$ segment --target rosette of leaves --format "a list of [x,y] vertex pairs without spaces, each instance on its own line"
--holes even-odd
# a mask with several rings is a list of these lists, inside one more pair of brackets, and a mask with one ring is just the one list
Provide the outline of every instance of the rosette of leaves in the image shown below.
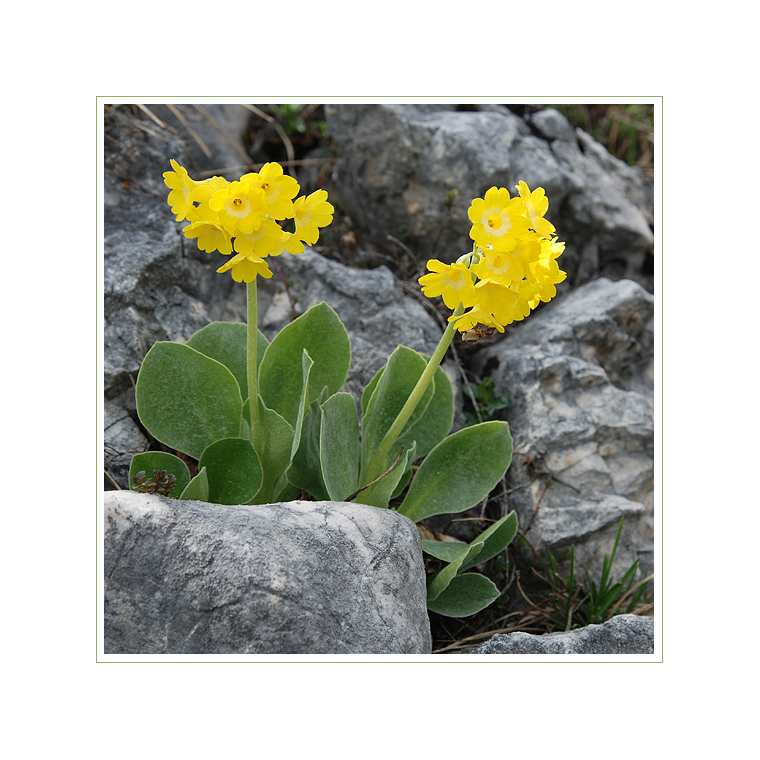
[[[195,478],[181,457],[165,452],[147,452],[134,456],[129,475],[161,469],[176,479],[175,496],[227,505],[267,503],[297,499],[304,492],[317,500],[356,501],[384,509],[394,499],[400,513],[417,523],[433,515],[457,513],[479,504],[504,476],[512,457],[512,441],[506,421],[489,421],[449,434],[454,420],[454,398],[451,383],[439,366],[411,417],[395,438],[384,462],[369,464],[419,379],[430,358],[400,345],[363,391],[361,402],[361,425],[355,397],[343,390],[351,359],[349,334],[332,308],[321,302],[283,328],[270,342],[258,332],[258,389],[253,395],[247,385],[247,327],[241,323],[214,322],[199,330],[184,344],[158,341],[146,355],[136,382],[136,404],[141,423],[157,441],[199,462]],[[517,532],[517,515],[510,513],[468,544],[423,541],[423,551],[447,564],[428,581],[429,609],[455,617],[474,614],[500,596],[493,583],[470,569],[503,551]],[[261,433],[257,450],[252,445],[250,403],[258,404]]]

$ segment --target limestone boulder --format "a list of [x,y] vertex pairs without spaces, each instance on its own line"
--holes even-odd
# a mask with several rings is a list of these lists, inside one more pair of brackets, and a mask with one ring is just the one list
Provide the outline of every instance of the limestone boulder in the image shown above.
[[130,492],[110,492],[105,495],[105,585],[104,636],[106,654],[426,654],[432,650],[426,604],[425,572],[419,534],[414,523],[397,513],[360,504],[328,502],[294,502],[254,506],[222,506]]
[[511,401],[506,415],[514,440],[515,455],[507,476],[510,508],[517,510],[521,530],[537,550],[547,545],[554,552],[576,545],[576,568],[582,561],[598,572],[605,553],[611,553],[620,517],[625,516],[624,528],[614,570],[621,575],[638,556],[651,568],[654,526],[653,297],[631,279],[614,282],[601,277],[541,307],[507,337],[477,353],[473,362],[479,374],[493,378],[498,393]]
[[469,652],[469,654],[517,654],[521,655],[532,654],[546,655],[563,654],[605,655],[610,654],[654,654],[654,618],[628,614],[615,616],[605,623],[598,625],[592,625],[566,632],[538,635],[519,632],[507,634],[497,634],[481,646]]

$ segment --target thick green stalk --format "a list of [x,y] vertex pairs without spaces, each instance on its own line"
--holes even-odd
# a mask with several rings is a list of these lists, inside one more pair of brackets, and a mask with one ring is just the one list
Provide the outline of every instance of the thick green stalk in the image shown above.
[[[456,322],[449,322],[438,345],[409,397],[384,437],[371,461],[367,474],[371,479],[380,474],[385,459],[391,447],[398,437],[419,403],[442,360],[454,336]],[[464,307],[460,304],[452,315],[457,316],[463,313]]]
[[262,433],[259,416],[258,391],[258,332],[257,285],[256,278],[251,282],[247,284],[247,379],[248,383],[251,437],[251,445],[260,456],[263,448]]

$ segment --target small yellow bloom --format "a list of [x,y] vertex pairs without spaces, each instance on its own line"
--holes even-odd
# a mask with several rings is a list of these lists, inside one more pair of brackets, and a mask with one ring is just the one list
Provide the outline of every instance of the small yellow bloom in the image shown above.
[[447,308],[456,309],[461,302],[466,308],[473,305],[477,300],[474,289],[472,276],[469,269],[464,263],[456,262],[450,265],[434,259],[427,262],[427,268],[431,272],[419,278],[423,294],[427,297],[442,296]]
[[197,238],[197,243],[200,250],[207,252],[217,251],[228,256],[232,251],[231,235],[223,228],[212,221],[194,221],[183,229],[183,234],[189,239]]
[[528,219],[524,216],[525,206],[520,198],[510,199],[509,192],[506,188],[491,187],[486,193],[484,199],[478,198],[473,200],[468,211],[469,219],[474,223],[469,235],[482,249],[490,246],[499,251],[510,251],[515,247],[516,239],[527,233],[529,226]]
[[549,222],[544,217],[548,209],[548,199],[543,188],[539,187],[531,193],[528,184],[521,180],[516,187],[525,206],[528,217],[532,228],[545,237],[550,237],[555,231],[555,227]]
[[327,200],[327,192],[323,190],[318,190],[306,197],[302,196],[296,199],[294,206],[295,231],[294,236],[310,245],[314,245],[319,237],[319,228],[330,224],[333,217],[334,207]]
[[471,271],[481,279],[488,278],[499,282],[508,287],[514,282],[521,280],[524,276],[523,267],[518,258],[511,253],[502,252],[492,249],[486,249],[483,253],[480,261],[471,267]]
[[259,227],[267,212],[267,202],[264,193],[260,188],[250,187],[247,182],[238,181],[230,183],[227,187],[215,191],[209,201],[210,208],[218,214],[220,224],[233,236],[240,230],[244,233],[251,233]]
[[222,273],[231,269],[232,278],[237,282],[242,282],[251,283],[258,274],[267,279],[272,277],[272,273],[268,266],[267,262],[261,258],[256,256],[247,256],[244,254],[237,254],[216,271]]
[[241,177],[241,182],[247,182],[250,187],[261,189],[264,193],[268,204],[267,213],[273,220],[281,220],[294,217],[293,198],[297,195],[300,187],[294,178],[284,174],[282,166],[277,163],[266,163],[259,172],[246,174]]
[[250,233],[238,232],[235,237],[234,248],[236,252],[250,256],[263,257],[280,253],[283,249],[282,241],[283,231],[279,224],[271,219],[264,219],[258,229]]
[[178,164],[174,159],[169,159],[173,170],[163,173],[164,182],[171,190],[168,197],[168,202],[171,207],[172,213],[176,214],[176,221],[182,221],[187,217],[187,213],[193,209],[194,192],[200,184],[190,178],[186,169]]

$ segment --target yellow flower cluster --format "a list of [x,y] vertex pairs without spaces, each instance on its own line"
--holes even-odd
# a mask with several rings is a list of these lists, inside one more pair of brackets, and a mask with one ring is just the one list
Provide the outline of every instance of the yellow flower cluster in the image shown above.
[[449,318],[461,333],[470,330],[480,323],[503,332],[506,325],[524,319],[541,301],[548,302],[556,295],[555,285],[566,279],[566,273],[560,270],[556,261],[566,246],[554,237],[555,227],[544,218],[548,207],[548,200],[542,187],[531,192],[526,182],[522,181],[516,186],[519,195],[511,199],[507,188],[490,188],[483,198],[475,198],[467,212],[473,225],[469,233],[474,242],[473,251],[466,254],[450,265],[433,259],[426,265],[430,272],[419,279],[424,294],[429,297],[442,296],[445,305],[455,311],[460,305],[469,310]]
[[[189,178],[187,170],[171,159],[172,171],[164,172],[164,182],[170,189],[168,202],[178,222],[186,219],[191,223],[182,230],[188,239],[196,239],[200,249],[207,252],[218,251],[224,255],[237,254],[216,271],[223,272],[230,270],[235,281],[251,283],[258,274],[269,279],[273,274],[264,258],[278,255],[285,251],[293,254],[304,253],[304,243],[311,245],[317,242],[320,228],[330,224],[334,208],[327,200],[327,192],[319,189],[307,197],[297,197],[300,187],[294,178],[283,174],[283,168],[277,163],[266,163],[259,172],[245,174],[237,181],[229,182],[218,175],[199,182]],[[277,222],[293,218],[296,231],[287,233]]]

